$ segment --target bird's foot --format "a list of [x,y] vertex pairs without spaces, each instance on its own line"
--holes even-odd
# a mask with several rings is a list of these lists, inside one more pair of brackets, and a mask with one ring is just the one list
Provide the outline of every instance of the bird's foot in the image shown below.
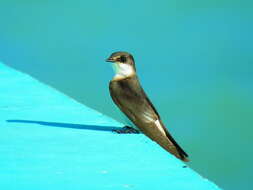
[[123,127],[122,129],[114,130],[112,131],[119,134],[136,134],[141,133],[139,131],[131,127],[127,126]]

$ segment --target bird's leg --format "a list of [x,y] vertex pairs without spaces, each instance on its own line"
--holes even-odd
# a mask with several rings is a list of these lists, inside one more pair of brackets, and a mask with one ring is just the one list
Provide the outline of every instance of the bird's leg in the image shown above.
[[122,129],[114,130],[112,131],[119,134],[136,134],[141,133],[139,131],[132,127],[126,126],[125,125]]

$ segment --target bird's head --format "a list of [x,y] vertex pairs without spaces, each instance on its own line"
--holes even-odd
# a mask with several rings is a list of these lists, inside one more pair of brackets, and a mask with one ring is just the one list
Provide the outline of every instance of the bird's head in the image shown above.
[[121,79],[126,78],[130,76],[135,75],[136,71],[135,66],[134,59],[132,55],[126,52],[114,52],[116,53],[112,53],[110,57],[105,61],[110,62],[112,62],[115,73],[116,74],[114,78],[117,79]]

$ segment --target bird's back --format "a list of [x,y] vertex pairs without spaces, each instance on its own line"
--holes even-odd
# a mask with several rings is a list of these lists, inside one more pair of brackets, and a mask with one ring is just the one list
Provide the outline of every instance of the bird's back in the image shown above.
[[[136,118],[140,117],[139,113],[146,114],[148,118],[149,117],[153,118],[154,119],[159,119],[159,116],[157,112],[145,93],[141,86],[137,77],[138,76],[134,76],[123,79],[115,81],[111,81],[109,87],[111,96],[114,101],[120,108],[124,113],[128,115],[129,113],[127,112],[131,112],[132,116]],[[143,119],[143,117],[142,117],[138,119]]]

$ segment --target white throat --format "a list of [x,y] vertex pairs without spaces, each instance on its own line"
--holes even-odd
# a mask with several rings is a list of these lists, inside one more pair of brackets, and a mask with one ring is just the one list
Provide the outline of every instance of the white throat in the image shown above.
[[135,74],[135,70],[134,69],[131,65],[123,63],[121,63],[115,62],[117,63],[113,63],[113,68],[115,72],[115,75],[113,79],[117,80],[118,79],[123,79],[128,77],[134,74]]

